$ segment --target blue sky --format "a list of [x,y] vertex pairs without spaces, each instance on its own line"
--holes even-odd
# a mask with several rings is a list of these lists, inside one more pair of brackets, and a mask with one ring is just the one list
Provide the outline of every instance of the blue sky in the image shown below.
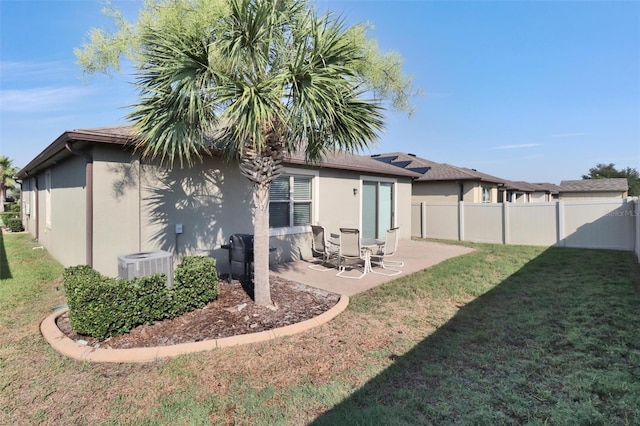
[[[578,179],[597,163],[614,163],[617,168],[632,167],[640,170],[640,1],[343,1],[319,0],[319,7],[343,14],[348,22],[371,22],[373,35],[383,50],[396,50],[405,57],[405,71],[415,77],[415,83],[426,95],[414,100],[415,114],[409,118],[404,114],[388,113],[385,132],[369,153],[405,151],[433,161],[468,167],[507,179],[557,183],[564,179]],[[99,1],[24,1],[0,0],[0,154],[13,158],[15,166],[24,166],[65,130],[121,124],[136,95],[132,75],[98,76],[85,81],[76,63],[72,48],[80,47],[91,27],[109,28],[109,20],[102,15]],[[136,15],[139,1],[113,1],[132,20]]]

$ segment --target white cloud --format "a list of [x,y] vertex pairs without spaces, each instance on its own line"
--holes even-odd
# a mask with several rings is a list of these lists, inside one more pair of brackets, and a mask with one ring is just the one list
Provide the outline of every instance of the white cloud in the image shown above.
[[[8,61],[2,61],[0,64],[0,74],[5,82],[14,80],[19,81],[24,81],[27,77],[31,79],[40,78],[44,78],[49,79],[59,77],[68,77],[72,70],[64,62],[58,61],[32,62]],[[76,70],[79,77],[80,72]]]
[[490,149],[497,150],[514,149],[529,148],[543,145],[539,143],[530,143],[528,144],[522,144],[506,145],[498,146],[490,148]]
[[25,113],[58,110],[62,107],[69,105],[92,93],[93,90],[85,87],[67,86],[59,87],[41,87],[21,90],[17,89],[0,90],[0,112],[18,112]]

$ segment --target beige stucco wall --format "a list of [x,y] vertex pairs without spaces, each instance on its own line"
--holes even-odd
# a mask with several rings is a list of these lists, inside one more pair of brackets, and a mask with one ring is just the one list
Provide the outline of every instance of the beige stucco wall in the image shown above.
[[560,192],[559,197],[560,200],[571,201],[594,200],[616,199],[620,199],[627,198],[627,192],[615,191],[608,191],[606,192]]
[[[325,227],[327,231],[337,233],[341,227],[362,228],[362,181],[393,182],[394,204],[393,210],[394,214],[393,222],[394,226],[399,227],[399,239],[411,239],[411,208],[412,188],[410,178],[402,178],[377,176],[350,171],[331,169],[321,169],[319,173],[317,216],[313,220]],[[353,189],[357,190],[355,195]]]
[[125,254],[140,252],[139,233],[139,196],[138,185],[139,177],[138,173],[139,167],[137,157],[132,158],[131,153],[118,149],[112,149],[102,146],[96,146],[93,151],[93,170],[94,200],[93,218],[94,222],[93,233],[93,267],[100,272],[113,276],[117,275],[117,256]]
[[38,188],[39,242],[61,263],[66,266],[81,264],[86,264],[86,224],[85,161],[83,157],[71,156],[50,168],[51,178],[51,226],[47,226],[46,219],[47,199],[46,194],[45,171],[38,175]]
[[[454,203],[459,201],[460,195],[460,183],[452,181],[444,182],[422,182],[414,183],[412,194],[412,203],[426,202],[431,204],[436,203]],[[469,203],[482,203],[482,190],[483,186],[490,188],[490,202],[494,203],[498,201],[498,190],[497,185],[493,184],[482,183],[474,181],[464,181],[462,191],[463,201]]]
[[[218,158],[206,158],[204,162],[183,168],[176,166],[170,169],[156,164],[143,164],[141,183],[141,251],[162,250],[172,252],[178,257],[184,255],[205,255],[217,258],[219,271],[226,273],[227,251],[220,248],[235,233],[253,233],[251,205],[252,201],[248,180],[240,175],[236,165],[228,165]],[[182,234],[176,234],[176,225],[182,225]]]
[[[338,232],[340,227],[345,227],[360,228],[361,213],[361,193],[360,174],[343,172],[339,170],[329,169],[322,170],[319,177],[317,215],[313,218],[317,223],[325,227],[328,232]],[[358,194],[354,196],[354,188],[358,190]]]
[[412,199],[413,203],[427,202],[428,203],[453,203],[459,201],[460,189],[460,185],[455,182],[417,182],[413,184]]
[[[182,255],[206,255],[217,259],[219,273],[228,273],[228,252],[220,247],[235,233],[253,233],[252,191],[248,180],[241,175],[236,164],[230,164],[218,158],[208,158],[189,167],[167,167],[151,161],[140,161],[137,155],[114,146],[94,145],[92,150],[94,195],[93,214],[93,267],[105,275],[118,276],[118,256],[146,251],[163,250],[173,253],[176,263]],[[86,224],[85,159],[73,156],[51,169],[52,183],[52,227],[45,229],[45,181],[43,172],[39,182],[39,221],[41,243],[65,266],[86,263]],[[314,196],[313,221],[323,223],[331,232],[346,226],[361,227],[362,179],[372,179],[371,175],[362,175],[358,172],[318,168],[287,167],[286,173],[299,173],[314,176]],[[310,226],[271,229],[272,264],[310,256]],[[394,224],[400,227],[400,238],[410,238],[411,209],[411,180],[407,178],[387,178],[394,182],[395,206]],[[182,225],[182,233],[176,234],[177,224]],[[240,265],[236,265],[233,272],[240,273]]]

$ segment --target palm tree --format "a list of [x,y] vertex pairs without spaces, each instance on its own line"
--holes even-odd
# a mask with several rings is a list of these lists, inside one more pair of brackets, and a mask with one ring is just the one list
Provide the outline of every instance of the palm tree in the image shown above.
[[[137,81],[140,97],[130,116],[138,132],[139,147],[144,154],[164,160],[190,163],[215,148],[231,159],[238,159],[241,172],[253,185],[254,219],[254,299],[257,304],[270,304],[269,268],[269,191],[272,181],[279,176],[284,154],[303,151],[308,161],[315,162],[330,150],[360,150],[374,140],[383,124],[382,105],[379,99],[366,99],[377,93],[395,92],[397,99],[402,99],[407,83],[397,90],[373,81],[371,70],[386,62],[388,74],[405,83],[395,62],[376,54],[376,46],[367,41],[362,26],[346,28],[340,19],[330,14],[320,16],[303,1],[289,0],[187,0],[166,3],[139,20],[135,50],[139,65]],[[83,64],[86,71],[109,66],[94,59]],[[94,40],[91,48],[106,57],[104,46]],[[133,33],[132,27],[121,25],[125,32]]]
[[14,179],[14,176],[17,171],[17,168],[13,166],[13,160],[5,156],[0,156],[0,212],[4,212],[4,205],[6,198],[6,189],[10,187],[14,187],[16,183]]

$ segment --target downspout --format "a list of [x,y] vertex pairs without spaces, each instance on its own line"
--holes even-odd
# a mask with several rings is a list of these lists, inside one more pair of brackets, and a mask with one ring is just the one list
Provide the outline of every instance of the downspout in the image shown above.
[[34,189],[35,193],[33,210],[35,215],[35,219],[34,223],[35,229],[35,240],[39,242],[39,194],[38,179],[38,175],[32,177],[34,184]]
[[70,142],[66,142],[65,147],[71,154],[79,156],[84,156],[86,163],[85,171],[86,177],[86,264],[91,267],[93,267],[93,158],[90,153],[78,151],[72,147]]

